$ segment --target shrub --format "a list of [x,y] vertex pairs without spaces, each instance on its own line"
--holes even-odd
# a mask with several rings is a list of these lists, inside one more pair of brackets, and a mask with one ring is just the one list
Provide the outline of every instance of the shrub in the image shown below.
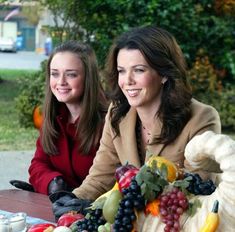
[[207,104],[211,105],[215,107],[219,113],[223,130],[230,131],[235,131],[235,88],[229,87],[230,88],[225,88],[220,92],[211,92],[197,93],[194,97],[199,100]]
[[222,127],[224,129],[235,130],[235,88],[230,85],[223,87],[222,82],[223,78],[227,75],[225,71],[216,69],[212,63],[210,62],[209,57],[205,54],[203,50],[200,50],[192,67],[189,71],[189,77],[192,87],[194,97],[199,100],[205,103],[213,106],[216,108],[220,115]]
[[203,55],[203,51],[199,51],[197,58],[196,56],[196,60],[193,64],[193,66],[191,70],[189,70],[189,76],[194,94],[202,92],[203,94],[206,90],[212,92],[221,90],[222,86],[222,82],[221,81],[217,75],[217,73],[215,69],[211,63],[208,56],[204,54]]
[[227,130],[231,131],[231,130],[235,131],[235,88],[229,87],[231,88],[228,88],[224,89],[224,91],[218,94],[218,98],[213,98],[213,103],[219,112],[223,129],[227,131]]
[[19,96],[15,99],[16,104],[16,108],[18,112],[18,116],[20,125],[24,127],[32,127],[33,125],[33,111],[36,106],[41,105],[44,98],[45,73],[45,62],[47,61],[45,61],[41,63],[41,65],[42,69],[34,74],[29,78],[22,80],[21,81],[21,92]]

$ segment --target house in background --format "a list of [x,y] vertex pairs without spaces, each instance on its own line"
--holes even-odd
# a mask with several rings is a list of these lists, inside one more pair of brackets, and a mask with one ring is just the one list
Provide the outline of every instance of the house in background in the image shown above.
[[35,26],[30,24],[26,17],[21,13],[21,4],[15,4],[9,5],[1,4],[0,7],[0,37],[10,37],[14,39],[16,42],[18,38],[18,43],[21,42],[19,45],[21,50],[30,51],[34,51],[36,47],[35,41],[36,37],[36,28]]
[[37,4],[37,1],[29,1],[22,3],[18,0],[16,0],[9,3],[0,3],[0,37],[9,37],[13,38],[16,42],[18,50],[29,51],[35,51],[39,53],[45,53],[45,46],[48,40],[48,34],[45,29],[48,26],[54,25],[53,18],[48,10],[44,10],[40,12],[40,16],[36,23],[32,23],[28,17],[23,12],[23,7],[31,5]]

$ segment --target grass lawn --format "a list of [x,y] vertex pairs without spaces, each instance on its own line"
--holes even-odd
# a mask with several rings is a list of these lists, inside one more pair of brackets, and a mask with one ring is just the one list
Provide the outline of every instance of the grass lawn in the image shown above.
[[20,92],[20,88],[18,80],[20,78],[26,78],[25,75],[26,74],[34,71],[9,70],[0,70],[0,151],[19,150],[35,150],[35,142],[38,135],[38,131],[33,128],[23,128],[19,125],[17,116],[17,112],[15,108],[15,104],[14,100]]

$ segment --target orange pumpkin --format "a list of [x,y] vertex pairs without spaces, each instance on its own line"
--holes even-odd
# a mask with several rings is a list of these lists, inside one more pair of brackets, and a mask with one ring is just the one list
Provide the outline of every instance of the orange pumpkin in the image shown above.
[[36,106],[33,111],[33,121],[35,128],[40,129],[42,125],[43,121],[43,117],[42,113],[41,106]]

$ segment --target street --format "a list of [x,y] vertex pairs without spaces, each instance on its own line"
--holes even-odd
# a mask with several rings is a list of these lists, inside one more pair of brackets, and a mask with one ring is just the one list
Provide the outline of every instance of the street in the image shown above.
[[11,69],[38,70],[40,69],[40,65],[41,61],[42,61],[48,58],[48,57],[42,54],[38,54],[35,52],[19,51],[16,53],[14,53],[0,52],[0,69]]

